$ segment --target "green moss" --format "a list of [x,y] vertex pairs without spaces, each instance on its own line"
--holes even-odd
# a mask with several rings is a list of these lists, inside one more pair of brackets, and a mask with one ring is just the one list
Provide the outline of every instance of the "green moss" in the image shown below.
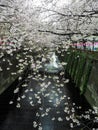
[[73,52],[71,58],[70,66],[69,73],[71,76],[73,68],[75,60],[75,52]]
[[76,86],[79,87],[80,85],[81,78],[83,74],[85,68],[86,60],[84,56],[82,55],[81,54],[80,59],[78,70],[76,84]]
[[92,67],[93,60],[91,59],[87,59],[85,69],[83,75],[81,79],[81,82],[80,89],[82,95],[85,91],[87,87],[87,85],[89,78]]
[[73,67],[71,75],[71,77],[74,81],[75,79],[75,74],[78,64],[78,59],[75,55],[74,60]]
[[[85,92],[87,85],[91,69],[92,69],[92,62],[93,60],[91,59],[94,59],[94,55],[88,55],[88,52],[84,52],[84,51],[82,52],[81,50],[77,50],[69,49],[68,52],[64,53],[65,55],[63,61],[66,62],[67,62],[67,64],[65,68],[65,70],[68,74],[69,72],[69,74],[74,82],[75,82],[76,86],[80,88],[81,94],[83,94]],[[60,55],[59,56],[60,58]],[[61,60],[62,62],[62,59]]]
[[68,54],[67,52],[67,58],[66,63],[67,61],[66,71],[69,72],[70,65],[71,59],[71,54]]

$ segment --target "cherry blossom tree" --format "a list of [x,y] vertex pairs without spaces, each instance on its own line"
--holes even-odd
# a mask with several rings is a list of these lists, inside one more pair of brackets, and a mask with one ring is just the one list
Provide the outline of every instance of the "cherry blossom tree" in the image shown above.
[[[69,0],[64,1],[60,0],[59,1],[55,0],[39,0],[41,1],[33,0],[25,0],[27,1],[19,0],[7,0],[5,1],[1,0],[0,3],[0,15],[1,15],[0,19],[0,23],[1,27],[6,25],[7,25],[7,29],[8,31],[7,36],[11,37],[15,37],[18,39],[22,39],[21,41],[31,41],[36,43],[40,43],[41,45],[45,45],[56,44],[69,41],[72,42],[76,41],[80,41],[88,37],[89,36],[97,36],[98,34],[97,30],[98,26],[98,18],[97,20],[98,14],[98,9],[97,11],[98,1],[96,0],[81,0],[83,1],[77,0],[73,0],[67,1]],[[2,29],[5,30],[5,29],[6,28]]]

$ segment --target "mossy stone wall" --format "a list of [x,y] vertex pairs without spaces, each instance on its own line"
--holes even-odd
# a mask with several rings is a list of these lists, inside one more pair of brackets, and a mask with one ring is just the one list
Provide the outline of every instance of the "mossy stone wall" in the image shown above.
[[65,67],[65,72],[69,74],[72,80],[75,84],[75,86],[79,88],[80,92],[80,94],[84,94],[84,95],[92,107],[98,107],[98,62],[97,55],[98,57],[98,52],[92,53],[93,52],[88,52],[75,49],[72,49],[72,48],[67,51],[63,52],[63,56],[62,58],[62,54],[58,54],[57,52],[57,56],[58,55],[60,60],[68,63],[67,64]]

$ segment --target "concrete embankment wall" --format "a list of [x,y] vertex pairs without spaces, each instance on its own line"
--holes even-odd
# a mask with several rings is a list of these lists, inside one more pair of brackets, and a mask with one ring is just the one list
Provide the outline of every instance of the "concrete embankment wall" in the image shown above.
[[1,67],[0,74],[0,95],[7,89],[8,89],[11,84],[20,77],[21,78],[27,74],[30,67],[29,67],[30,65],[29,60],[30,62],[30,57],[28,57],[28,54],[27,56],[25,50],[21,50],[19,51],[13,52],[12,55],[8,54],[5,52],[0,52],[4,54],[3,55],[0,59],[0,69]]
[[70,76],[72,80],[75,84],[76,87],[80,90],[80,94],[83,94],[86,98],[89,103],[92,107],[98,107],[98,58],[97,60],[98,56],[98,52],[83,51],[81,50],[74,49],[70,49],[67,51],[63,51],[65,50],[61,49],[61,53],[57,53],[57,56],[58,54],[60,60],[65,62],[68,64],[63,68],[65,68],[65,72]]

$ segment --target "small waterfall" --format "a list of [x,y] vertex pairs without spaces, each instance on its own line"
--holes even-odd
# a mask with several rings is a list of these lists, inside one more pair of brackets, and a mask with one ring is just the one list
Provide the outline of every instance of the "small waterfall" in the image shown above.
[[44,65],[44,69],[46,72],[55,73],[56,73],[63,69],[63,68],[59,61],[57,55],[56,57],[55,52],[53,52],[51,56],[50,54],[50,59],[49,63],[48,63]]

